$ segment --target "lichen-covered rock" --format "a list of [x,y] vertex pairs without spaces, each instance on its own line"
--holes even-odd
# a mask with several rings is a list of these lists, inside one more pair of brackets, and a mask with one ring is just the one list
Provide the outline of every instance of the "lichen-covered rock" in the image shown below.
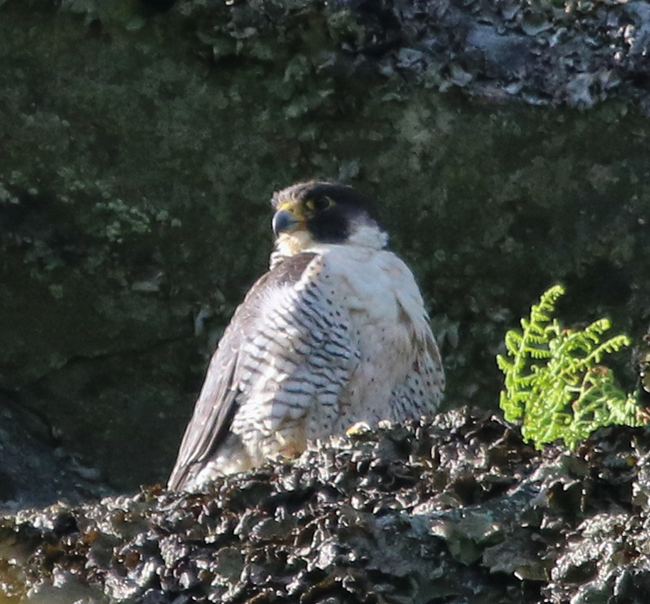
[[0,526],[0,593],[21,602],[140,602],[147,603],[232,602],[410,602],[453,601],[469,603],[613,602],[641,604],[648,582],[648,523],[644,495],[650,487],[646,467],[650,462],[647,429],[602,429],[574,455],[558,447],[541,455],[520,440],[517,430],[496,417],[460,410],[440,415],[431,421],[392,426],[312,446],[296,460],[275,463],[254,472],[225,477],[201,493],[168,493],[156,488],[77,507],[59,504],[43,510],[25,511],[4,519]]

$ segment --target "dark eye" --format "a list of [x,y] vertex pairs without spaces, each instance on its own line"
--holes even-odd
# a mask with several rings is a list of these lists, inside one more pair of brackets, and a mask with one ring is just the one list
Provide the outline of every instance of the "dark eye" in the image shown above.
[[328,197],[322,197],[306,199],[305,203],[305,207],[310,211],[317,212],[325,210],[334,205],[334,201]]

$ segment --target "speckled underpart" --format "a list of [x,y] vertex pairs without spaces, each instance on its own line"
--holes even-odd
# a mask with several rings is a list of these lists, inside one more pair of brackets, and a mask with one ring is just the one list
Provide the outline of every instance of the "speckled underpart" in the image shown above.
[[[359,206],[341,204],[335,211],[349,219],[345,225],[345,243],[317,243],[301,229],[280,235],[271,270],[254,285],[228,327],[214,356],[192,420],[189,424],[170,483],[170,488],[193,488],[218,475],[247,470],[276,455],[291,456],[304,450],[308,442],[343,433],[358,421],[376,425],[380,420],[400,421],[434,413],[439,404],[444,386],[442,364],[418,287],[409,268],[393,253],[383,249],[387,236],[366,213],[360,214]],[[303,221],[302,209],[292,207],[285,194],[282,204]],[[302,196],[295,203],[304,203],[304,188],[298,189]],[[332,234],[332,219],[327,232]]]

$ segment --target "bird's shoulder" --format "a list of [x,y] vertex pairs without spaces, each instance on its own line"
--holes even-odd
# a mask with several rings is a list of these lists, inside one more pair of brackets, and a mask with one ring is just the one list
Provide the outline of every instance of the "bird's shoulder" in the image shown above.
[[320,254],[315,251],[303,251],[290,256],[284,256],[274,261],[269,271],[262,275],[254,284],[249,291],[245,300],[249,299],[254,300],[266,289],[278,288],[289,285],[290,286],[300,281],[308,267]]
[[259,277],[249,290],[241,304],[236,309],[227,331],[239,330],[242,323],[249,322],[263,312],[269,298],[273,293],[288,287],[292,287],[301,281],[307,268],[319,255],[315,252],[302,252],[297,254],[283,258],[274,262],[270,270]]

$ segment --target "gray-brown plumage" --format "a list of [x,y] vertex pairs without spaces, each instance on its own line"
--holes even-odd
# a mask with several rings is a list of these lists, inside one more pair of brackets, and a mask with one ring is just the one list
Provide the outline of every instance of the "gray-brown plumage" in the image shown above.
[[397,421],[435,412],[445,386],[442,364],[418,288],[410,271],[396,255],[385,249],[387,237],[373,217],[372,203],[348,186],[325,182],[309,182],[292,186],[275,194],[273,226],[277,239],[270,270],[256,282],[236,311],[212,359],[192,418],[187,428],[168,484],[171,489],[195,488],[218,475],[249,469],[276,455],[292,455],[304,449],[307,441],[342,433],[357,422]]

